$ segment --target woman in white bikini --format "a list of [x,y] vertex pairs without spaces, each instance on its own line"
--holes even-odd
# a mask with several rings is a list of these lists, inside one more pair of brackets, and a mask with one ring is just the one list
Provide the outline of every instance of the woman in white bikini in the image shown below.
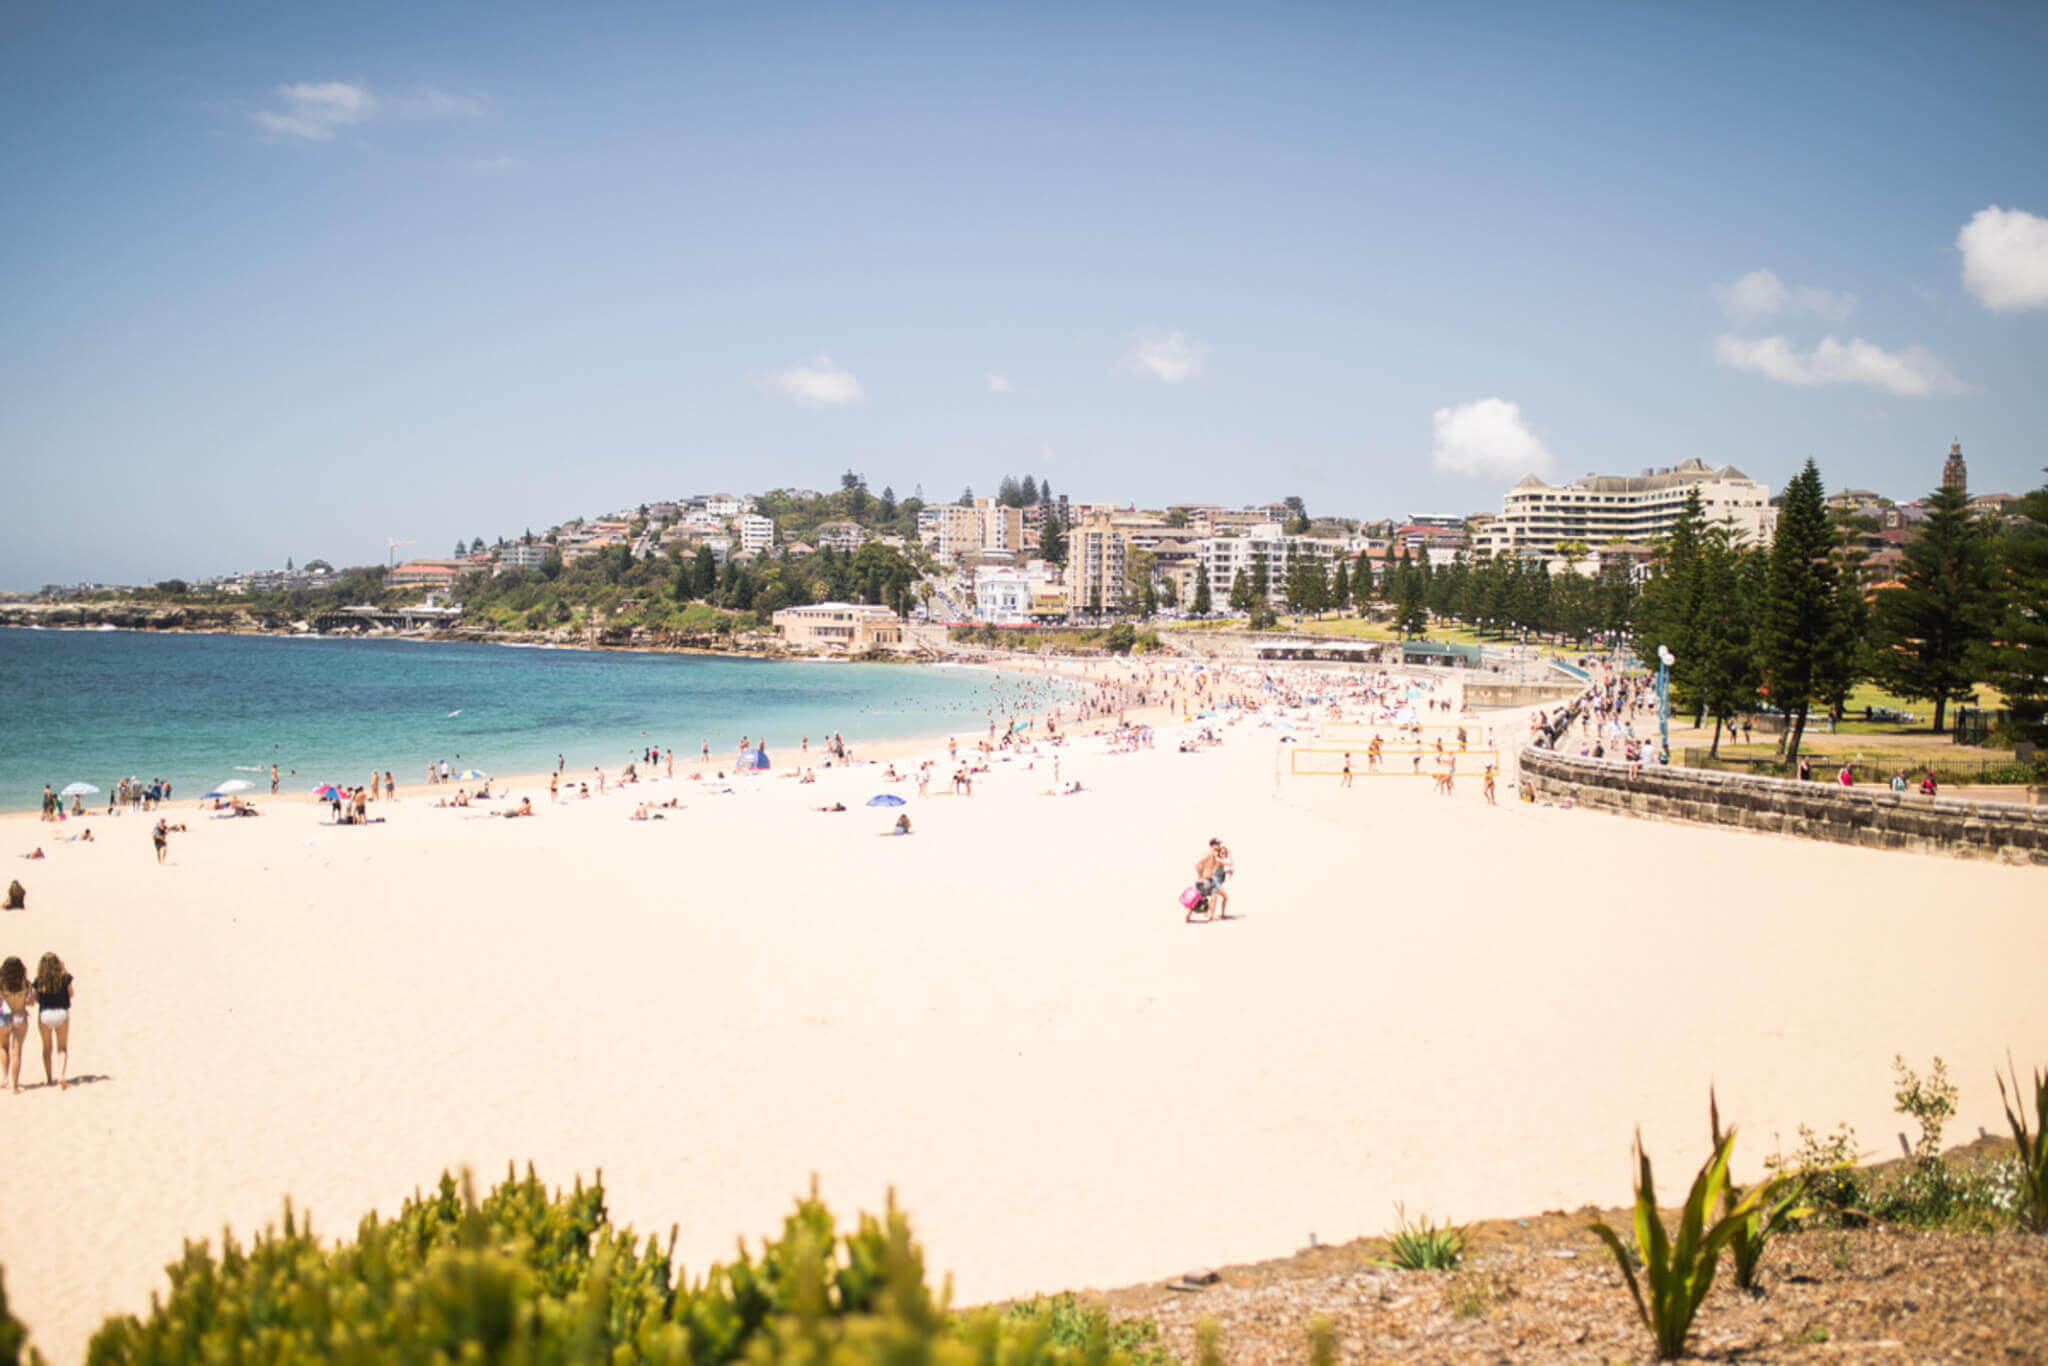
[[4,1077],[0,1077],[11,1091],[18,1093],[20,1089],[19,1076],[27,1038],[30,985],[22,959],[11,956],[0,962],[0,1046],[0,1064],[4,1064]]

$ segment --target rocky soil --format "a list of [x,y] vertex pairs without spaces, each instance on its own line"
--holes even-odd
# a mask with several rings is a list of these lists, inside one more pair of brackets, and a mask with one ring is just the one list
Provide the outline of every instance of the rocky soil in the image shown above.
[[[1465,1263],[1453,1273],[1397,1271],[1375,1263],[1387,1250],[1379,1239],[1310,1249],[1283,1260],[1217,1270],[1214,1284],[1132,1287],[1103,1297],[1115,1317],[1152,1317],[1178,1358],[1195,1361],[1198,1323],[1212,1319],[1221,1330],[1223,1358],[1234,1363],[1306,1362],[1310,1323],[1326,1317],[1335,1329],[1340,1361],[1425,1364],[1481,1362],[1600,1363],[1653,1361],[1653,1343],[1609,1254],[1585,1230],[1596,1217],[1626,1230],[1630,1212],[1588,1210],[1472,1225]],[[1694,1323],[1688,1360],[1736,1363],[1845,1362],[1949,1362],[2048,1363],[2048,1239],[2007,1232],[1991,1235],[1878,1227],[1854,1231],[1811,1231],[1781,1237],[1766,1252],[1759,1295],[1740,1291],[1724,1269]]]

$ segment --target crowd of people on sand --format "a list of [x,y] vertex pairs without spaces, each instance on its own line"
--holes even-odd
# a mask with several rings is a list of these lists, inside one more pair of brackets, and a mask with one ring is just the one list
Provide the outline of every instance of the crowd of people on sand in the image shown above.
[[[153,812],[172,799],[172,785],[169,779],[155,778],[146,781],[132,777],[124,777],[115,781],[109,791],[105,815],[111,818],[129,812]],[[46,783],[42,793],[41,818],[44,822],[60,823],[69,819],[86,818],[90,813],[83,798],[88,794],[82,789],[70,791],[68,808],[64,796]]]
[[31,1010],[40,1038],[44,1083],[68,1090],[70,1029],[75,979],[57,953],[42,954],[34,978],[30,977],[21,958],[10,955],[0,962],[0,1081],[12,1094],[22,1091],[20,1076],[28,1045]]

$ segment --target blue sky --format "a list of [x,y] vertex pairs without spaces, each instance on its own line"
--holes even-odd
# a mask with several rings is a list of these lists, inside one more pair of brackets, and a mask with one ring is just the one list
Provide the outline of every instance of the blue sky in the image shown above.
[[1779,484],[1810,454],[1828,482],[1918,497],[1960,437],[1978,490],[2035,487],[2048,460],[2047,6],[849,6],[123,6],[0,3],[0,462],[15,515],[0,550],[0,587],[85,578],[140,581],[308,560],[381,561],[390,535],[426,551],[686,491],[832,485],[843,469],[934,498],[1031,472],[1076,499],[1243,502],[1300,493],[1313,510],[1359,516],[1490,509],[1520,473],[1628,472],[1698,456]]

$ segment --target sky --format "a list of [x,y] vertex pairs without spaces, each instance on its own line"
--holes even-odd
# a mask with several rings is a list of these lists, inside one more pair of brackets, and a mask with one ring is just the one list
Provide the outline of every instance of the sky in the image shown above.
[[835,487],[842,472],[935,500],[1031,473],[1072,499],[1149,505],[1304,498],[1311,512],[1356,517],[1491,510],[1523,474],[1633,473],[1698,457],[1780,486],[1811,456],[1829,485],[1921,497],[1959,439],[1977,492],[2037,487],[2048,459],[2048,5],[809,5],[0,4],[0,485],[12,514],[0,546],[0,588],[202,576],[322,557],[340,565],[422,554],[688,492]]

